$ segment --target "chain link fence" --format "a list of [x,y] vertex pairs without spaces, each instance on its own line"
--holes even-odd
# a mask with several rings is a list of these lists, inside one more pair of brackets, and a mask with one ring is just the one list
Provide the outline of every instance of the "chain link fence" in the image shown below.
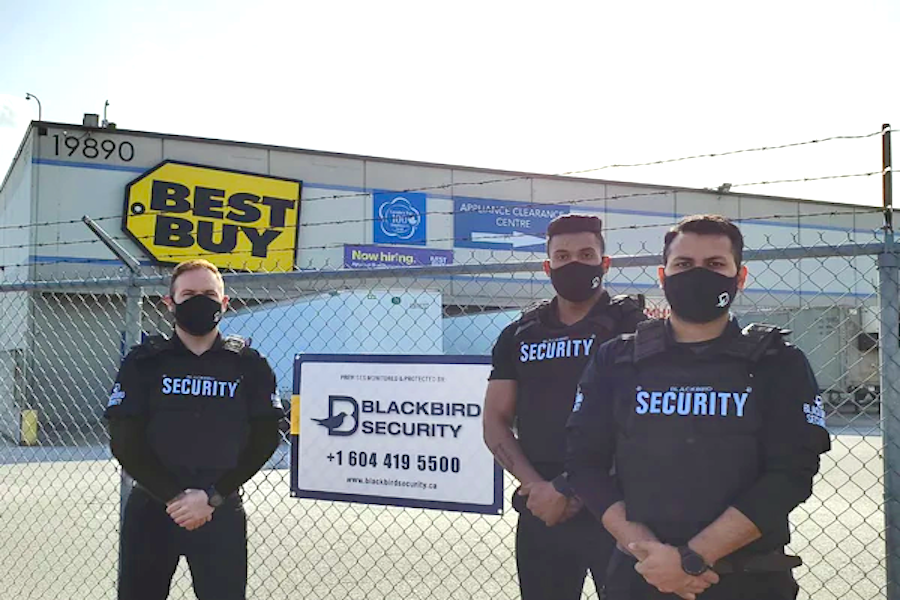
[[[138,276],[80,264],[74,279],[72,267],[52,263],[5,268],[0,294],[0,597],[26,599],[115,598],[121,478],[101,419],[112,380],[125,349],[145,334],[171,331],[163,299],[166,274],[148,269]],[[833,450],[825,456],[812,498],[793,513],[793,549],[806,563],[796,571],[805,598],[876,599],[887,596],[882,406],[898,401],[900,392],[882,387],[882,364],[899,370],[897,264],[879,257],[885,246],[881,235],[856,233],[787,240],[760,240],[746,255],[752,278],[732,309],[741,322],[770,322],[792,330],[791,340],[806,351],[816,372],[833,437]],[[505,515],[490,516],[290,498],[286,418],[285,441],[266,466],[242,489],[249,518],[249,598],[518,599],[513,549],[516,514],[508,504],[515,482],[505,479]],[[479,261],[442,267],[228,274],[226,281],[233,307],[221,326],[225,332],[242,334],[269,357],[286,407],[289,403],[294,353],[488,354],[498,334],[527,304],[553,294],[537,255],[532,262]],[[664,316],[667,308],[656,282],[658,244],[625,248],[610,235],[608,253],[615,257],[606,285],[611,294],[645,293],[650,314]],[[171,598],[194,598],[183,560],[173,582]],[[36,444],[21,442],[36,422]],[[597,597],[589,580],[584,597]],[[646,239],[662,239],[652,230]]]

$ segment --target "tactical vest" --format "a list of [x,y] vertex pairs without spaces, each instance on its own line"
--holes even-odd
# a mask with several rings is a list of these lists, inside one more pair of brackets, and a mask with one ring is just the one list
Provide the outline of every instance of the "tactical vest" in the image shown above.
[[224,337],[224,352],[210,359],[209,370],[205,362],[195,362],[188,372],[196,376],[226,374],[238,381],[234,397],[223,397],[218,394],[203,396],[164,394],[160,388],[163,376],[176,378],[180,375],[186,375],[183,357],[168,356],[172,344],[162,336],[152,336],[136,348],[134,359],[138,361],[138,370],[147,393],[148,409],[147,437],[152,448],[164,465],[174,473],[189,479],[198,473],[223,472],[236,466],[249,434],[248,404],[243,382],[253,355],[241,337],[233,336]]
[[562,472],[565,453],[565,425],[571,410],[578,383],[589,358],[602,343],[620,334],[633,331],[639,321],[644,319],[643,308],[643,297],[616,296],[603,307],[596,307],[586,318],[571,326],[559,328],[547,325],[547,318],[553,309],[551,302],[544,302],[524,312],[517,323],[515,338],[518,389],[516,407],[516,427],[518,440],[525,455],[542,476],[552,478]]
[[750,325],[730,339],[713,342],[722,345],[698,355],[689,350],[674,352],[667,348],[665,320],[643,322],[614,359],[614,368],[631,369],[633,386],[621,386],[614,401],[617,427],[616,472],[623,492],[629,520],[651,524],[659,530],[689,536],[716,519],[738,495],[755,483],[761,472],[760,438],[762,423],[762,406],[755,372],[763,358],[776,354],[785,346],[781,336],[787,331],[764,325]]

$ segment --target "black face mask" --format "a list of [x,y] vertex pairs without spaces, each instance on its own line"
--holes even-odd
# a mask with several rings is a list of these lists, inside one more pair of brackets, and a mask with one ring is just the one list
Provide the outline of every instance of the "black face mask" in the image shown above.
[[579,262],[571,262],[561,267],[549,270],[552,284],[559,296],[572,302],[582,302],[591,298],[600,288],[603,275],[603,265],[590,265]]
[[197,336],[205,335],[214,329],[222,318],[222,306],[219,301],[204,295],[196,295],[175,305],[175,321],[184,330],[190,334]]
[[734,300],[738,285],[738,277],[729,277],[701,267],[697,267],[680,273],[666,276],[663,283],[664,293],[673,313],[686,321],[694,323],[706,323],[712,321],[726,313]]

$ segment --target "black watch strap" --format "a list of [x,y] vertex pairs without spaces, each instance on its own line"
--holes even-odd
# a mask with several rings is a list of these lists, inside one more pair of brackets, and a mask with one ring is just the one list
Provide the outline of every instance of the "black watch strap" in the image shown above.
[[214,486],[211,486],[205,490],[208,496],[208,505],[214,508],[217,508],[223,504],[224,500],[223,496],[218,492]]
[[711,568],[702,556],[689,547],[685,545],[677,547],[681,558],[682,568],[687,575],[697,576],[701,575]]
[[574,490],[570,486],[567,476],[567,473],[562,473],[551,481],[552,484],[555,490],[567,498],[571,498],[575,496]]

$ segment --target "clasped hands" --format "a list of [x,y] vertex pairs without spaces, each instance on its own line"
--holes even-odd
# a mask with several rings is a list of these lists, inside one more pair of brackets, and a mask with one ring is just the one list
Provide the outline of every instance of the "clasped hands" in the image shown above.
[[697,596],[713,585],[719,582],[719,575],[714,571],[708,570],[699,576],[691,576],[682,569],[681,555],[676,547],[655,541],[644,541],[629,544],[627,552],[635,557],[638,561],[634,568],[648,583],[664,593],[673,593],[686,600],[696,600]]
[[195,530],[211,521],[213,517],[214,508],[208,504],[209,499],[207,494],[204,490],[188,489],[181,494],[167,503],[167,513],[179,526],[189,531]]
[[528,498],[527,503],[529,511],[544,522],[548,526],[554,526],[566,521],[572,517],[582,509],[583,503],[576,497],[568,498],[556,490],[552,483],[548,481],[523,483],[517,493]]
[[[645,541],[630,544],[626,552],[638,560],[635,569],[648,583],[664,593],[673,593],[686,600],[693,600],[704,591],[719,581],[718,575],[710,569],[698,577],[689,575],[683,571],[680,554],[675,547],[655,541]],[[568,498],[557,491],[550,481],[523,483],[517,494],[528,497],[527,506],[528,510],[548,526],[554,526],[564,522],[581,510],[583,503],[576,497]]]

